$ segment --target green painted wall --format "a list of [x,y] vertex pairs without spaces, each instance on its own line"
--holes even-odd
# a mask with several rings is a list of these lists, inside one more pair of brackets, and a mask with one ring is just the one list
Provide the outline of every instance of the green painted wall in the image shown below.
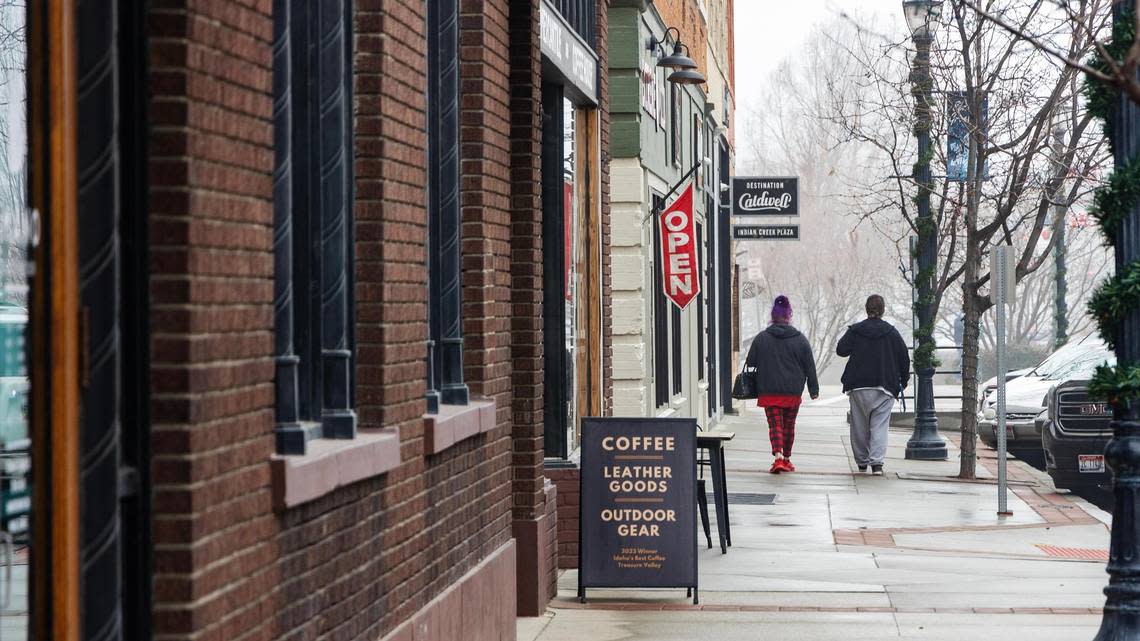
[[[647,4],[642,12],[632,1],[621,7],[613,6],[609,13],[609,80],[611,119],[611,156],[618,158],[639,158],[641,165],[672,187],[706,153],[708,138],[716,135],[704,122],[706,97],[700,87],[691,85],[678,85],[678,116],[682,124],[678,142],[680,153],[679,161],[674,164],[671,153],[672,142],[670,97],[672,84],[666,81],[671,70],[656,66],[657,57],[645,46],[651,38],[663,39],[666,27],[652,4]],[[693,150],[693,122],[695,113],[702,121],[700,146],[697,155]],[[703,213],[705,201],[703,194],[695,193],[696,210]],[[656,74],[655,83],[643,82],[642,69]]]

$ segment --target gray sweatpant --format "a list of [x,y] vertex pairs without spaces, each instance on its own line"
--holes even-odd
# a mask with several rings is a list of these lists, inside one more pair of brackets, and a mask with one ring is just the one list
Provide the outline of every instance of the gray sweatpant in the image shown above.
[[895,400],[885,392],[878,389],[860,389],[849,392],[849,398],[851,415],[850,436],[851,444],[857,466],[882,465],[886,454],[890,415]]

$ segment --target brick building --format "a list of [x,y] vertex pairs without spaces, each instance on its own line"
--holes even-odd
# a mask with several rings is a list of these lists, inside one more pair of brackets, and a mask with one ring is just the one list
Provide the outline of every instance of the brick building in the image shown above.
[[18,554],[29,606],[25,618],[0,623],[33,639],[369,639],[514,639],[516,614],[539,614],[554,591],[557,492],[545,470],[569,466],[578,440],[577,418],[613,412],[612,383],[607,0],[355,0],[172,0],[146,3],[85,1],[35,4],[0,16],[27,35],[25,48],[6,53],[23,62],[28,109],[24,136],[6,136],[6,158],[27,156],[25,172],[3,169],[27,186],[27,202],[11,208],[18,231],[27,314],[32,527]]

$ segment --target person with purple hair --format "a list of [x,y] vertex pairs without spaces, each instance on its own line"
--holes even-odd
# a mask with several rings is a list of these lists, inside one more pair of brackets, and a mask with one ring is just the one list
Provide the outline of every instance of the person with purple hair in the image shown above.
[[795,423],[806,382],[811,399],[819,398],[819,387],[812,349],[806,337],[791,325],[792,307],[788,297],[781,294],[775,298],[771,312],[771,324],[753,339],[745,363],[746,370],[753,368],[758,395],[758,406],[763,407],[768,423],[774,461],[769,471],[774,474],[796,471],[790,459],[795,433]]

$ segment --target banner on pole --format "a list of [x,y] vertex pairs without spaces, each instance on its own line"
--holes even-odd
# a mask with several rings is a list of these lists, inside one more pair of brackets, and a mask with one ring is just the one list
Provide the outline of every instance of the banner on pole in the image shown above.
[[[980,128],[981,140],[986,140],[988,119],[988,99],[983,95],[979,106],[980,124],[974,122],[971,115],[966,93],[961,91],[947,92],[947,116],[948,120],[947,135],[946,180],[953,182],[963,182],[967,180],[971,130]],[[988,178],[988,165],[981,168],[982,178]]]
[[658,221],[661,240],[661,264],[664,292],[665,296],[679,308],[683,310],[700,292],[699,264],[697,258],[695,223],[693,209],[692,183],[690,183],[676,200],[671,203],[659,217]]

